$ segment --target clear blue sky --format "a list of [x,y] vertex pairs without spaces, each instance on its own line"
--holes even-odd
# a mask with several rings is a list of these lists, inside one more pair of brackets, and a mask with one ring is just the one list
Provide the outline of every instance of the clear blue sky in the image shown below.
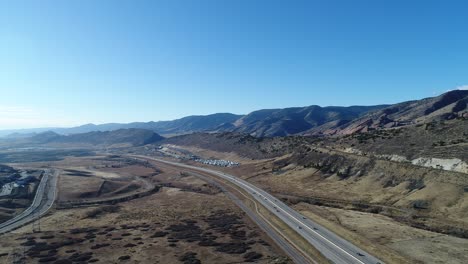
[[248,0],[124,1],[57,1],[5,1],[0,2],[0,128],[50,126],[67,126],[85,123],[124,122],[174,119],[188,115],[220,112],[247,113],[255,109],[313,105],[366,105],[395,102],[432,96],[468,84],[468,1],[383,0],[263,1]]

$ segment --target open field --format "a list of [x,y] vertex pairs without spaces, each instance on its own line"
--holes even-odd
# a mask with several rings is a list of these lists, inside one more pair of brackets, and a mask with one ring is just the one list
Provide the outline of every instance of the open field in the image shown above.
[[[233,183],[219,177],[214,176],[210,173],[184,167],[184,175],[189,176],[193,176],[200,178],[220,190],[225,194],[241,208],[258,225],[290,256],[295,263],[328,263],[327,259],[322,256],[319,252],[300,236],[295,230],[291,228],[278,218],[276,217],[260,203],[253,198],[250,194]],[[158,162],[156,163],[163,168],[175,168],[179,166]]]
[[[466,263],[468,260],[468,240],[415,228],[405,225],[385,216],[357,211],[326,207],[301,203],[294,206],[297,210],[331,228],[344,237],[351,241],[355,241],[359,244],[376,244],[380,245],[379,249],[385,249],[387,254],[397,254],[407,260],[411,259],[411,263]],[[402,262],[396,258],[397,262]]]
[[59,181],[59,192],[57,202],[58,206],[73,206],[77,204],[90,203],[115,200],[140,194],[149,192],[155,189],[155,185],[144,178],[157,174],[157,170],[131,160],[123,160],[117,157],[95,156],[89,156],[87,157],[66,157],[61,160],[44,162],[34,162],[21,164],[17,164],[17,166],[53,167],[61,171]]
[[[448,262],[453,263],[466,263],[466,239],[446,235],[442,232],[458,232],[458,227],[463,228],[463,223],[467,221],[463,208],[466,195],[463,191],[463,183],[459,183],[458,173],[438,172],[431,176],[427,176],[424,188],[411,190],[411,183],[383,189],[379,183],[383,180],[377,176],[343,179],[336,175],[324,175],[323,171],[316,168],[305,168],[293,163],[281,165],[281,160],[288,160],[292,156],[285,156],[274,159],[252,160],[231,168],[215,168],[248,180],[284,199],[305,214],[314,219],[318,216],[320,223],[341,234],[352,241],[379,256],[383,254],[397,263],[407,259],[411,262],[438,263]],[[406,200],[429,199],[433,201],[431,211],[416,209]],[[396,163],[382,162],[380,166],[389,171],[406,170],[410,171],[411,166],[402,167]],[[342,223],[347,219],[346,226],[333,223],[338,212],[343,216]],[[440,183],[440,177],[434,177],[441,173],[448,176],[444,179],[447,183]],[[414,171],[420,170],[430,174],[430,169],[415,167]],[[216,157],[223,157],[224,153],[217,154],[211,150],[210,154]],[[446,193],[443,198],[434,196],[440,192]],[[384,203],[393,197],[394,203]],[[196,148],[189,148],[197,155]],[[371,225],[373,233],[366,229]],[[432,229],[438,232],[432,232],[424,229]]]
[[[32,225],[26,226],[9,235],[20,239],[7,245],[7,249],[18,248],[19,243],[27,243],[28,261],[35,262],[41,258],[70,259],[76,258],[109,262],[147,262],[151,255],[159,254],[156,261],[163,263],[194,261],[223,263],[215,254],[227,254],[221,258],[229,262],[242,262],[252,258],[258,258],[265,263],[286,261],[285,254],[274,245],[219,189],[197,177],[183,173],[179,170],[119,155],[117,150],[114,154],[102,154],[97,156],[63,157],[54,161],[47,160],[14,164],[18,167],[53,167],[61,170],[59,185],[58,206],[60,210],[51,211],[40,223],[45,240],[32,233],[29,243],[25,234],[31,232]],[[194,161],[184,161],[189,164],[223,171],[245,179],[280,198],[298,211],[388,263],[466,263],[466,238],[467,209],[466,176],[462,173],[430,169],[329,148],[311,146],[310,148],[298,147],[297,152],[264,159],[255,159],[232,152],[218,152],[197,147],[175,146],[203,158],[224,159],[238,162],[242,165],[228,168],[203,165]],[[210,232],[213,227],[211,222],[218,214],[232,222],[233,230],[217,233],[215,238]],[[122,152],[149,154],[142,148],[131,148]],[[188,239],[179,234],[185,230],[199,230]],[[248,234],[255,231],[260,238],[254,244]],[[237,237],[229,233],[243,230],[246,237]],[[245,249],[233,254],[230,247]],[[59,241],[76,240],[62,245]],[[145,232],[159,232],[156,237]],[[185,251],[196,252],[182,256]],[[78,227],[90,230],[72,230]],[[72,248],[77,248],[79,252],[71,252]],[[282,228],[279,222],[275,228]],[[116,227],[111,230],[104,230],[109,227]],[[244,244],[241,239],[250,241]]]
[[[101,263],[114,263],[128,256],[130,263],[198,263],[189,261],[190,258],[197,259],[204,263],[224,263],[243,262],[251,258],[255,259],[260,258],[260,263],[269,263],[275,259],[279,261],[284,260],[270,244],[267,238],[260,234],[249,220],[244,218],[236,207],[230,207],[225,197],[183,192],[174,188],[164,188],[161,192],[144,198],[123,203],[111,209],[106,206],[58,211],[44,218],[41,222],[42,233],[31,234],[29,225],[7,236],[9,242],[1,249],[2,253],[7,253],[20,244],[30,245],[26,252],[29,264],[45,258],[90,260],[97,259]],[[197,253],[188,258],[187,252]]]
[[8,150],[0,152],[0,163],[20,163],[56,161],[62,160],[65,156],[81,157],[93,155],[93,151],[78,149],[60,149],[38,150],[26,150],[20,149],[18,150]]
[[[248,219],[237,206],[215,188],[195,177],[181,174],[176,170],[154,168],[148,169],[143,166],[121,164],[121,168],[107,168],[107,173],[115,173],[123,178],[136,176],[129,172],[139,174],[152,183],[164,185],[158,192],[143,197],[112,205],[103,205],[79,208],[52,210],[40,221],[41,232],[32,234],[33,224],[29,224],[10,233],[2,236],[2,246],[0,250],[0,263],[11,263],[14,252],[25,255],[26,263],[35,263],[60,260],[62,264],[72,261],[83,261],[101,263],[232,263],[255,261],[259,263],[288,263],[288,259],[259,228]],[[102,157],[93,159],[70,159],[58,164],[64,172],[71,175],[65,175],[60,183],[61,193],[66,188],[72,188],[75,196],[91,191],[96,191],[94,179],[104,180],[99,176],[93,175],[92,170],[101,170]],[[70,166],[65,172],[65,163]],[[125,169],[125,173],[118,170]]]

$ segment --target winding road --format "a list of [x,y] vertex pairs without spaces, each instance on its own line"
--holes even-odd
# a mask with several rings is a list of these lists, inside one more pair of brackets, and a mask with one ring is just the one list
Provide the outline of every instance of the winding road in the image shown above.
[[6,233],[20,227],[25,225],[39,218],[45,214],[52,206],[55,200],[57,187],[58,171],[49,169],[44,171],[44,174],[37,188],[36,193],[34,199],[29,208],[28,208],[18,215],[11,219],[7,221],[0,224],[0,234]]
[[[229,182],[249,194],[248,199],[254,201],[255,205],[260,204],[292,229],[293,229],[316,249],[326,258],[333,263],[370,264],[378,264],[383,263],[382,261],[337,235],[336,234],[302,215],[265,191],[248,182],[237,177],[229,174],[211,169],[205,168],[139,155],[133,155],[131,157],[147,159],[173,166],[200,172],[210,175]],[[57,187],[58,171],[50,169],[46,169],[39,184],[33,201],[30,207],[15,217],[5,222],[0,224],[0,234],[6,233],[29,223],[43,216],[52,206],[56,197]],[[303,264],[313,262],[303,254],[282,236],[279,233],[271,224],[269,220],[257,212],[255,212],[218,182],[206,176],[198,174],[194,176],[200,177],[217,186],[244,211],[255,222],[292,258],[295,263]]]
[[[148,159],[181,168],[207,173],[210,175],[226,180],[249,193],[253,199],[262,205],[283,222],[293,229],[322,254],[325,258],[334,263],[369,264],[379,264],[384,262],[337,235],[331,231],[302,215],[270,194],[250,183],[235,176],[215,170],[193,166],[181,163],[164,160],[146,156],[137,155],[133,155],[133,157]],[[271,236],[271,232],[267,232]],[[253,220],[258,223],[256,219]]]

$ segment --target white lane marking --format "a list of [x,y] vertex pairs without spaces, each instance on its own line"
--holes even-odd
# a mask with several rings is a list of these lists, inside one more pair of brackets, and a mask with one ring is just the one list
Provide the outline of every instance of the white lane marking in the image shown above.
[[[305,227],[326,241],[342,251],[351,257],[359,262],[364,264],[364,262],[363,262],[352,255],[343,249],[314,230],[308,226],[303,223],[294,216],[289,213],[283,209],[279,206],[277,207],[297,222]],[[255,191],[255,189],[242,182],[239,180],[234,180],[233,183],[238,182],[243,185],[247,187],[249,189]],[[266,201],[275,205],[278,205],[273,202],[272,203],[269,199],[265,199]],[[266,192],[262,191],[264,190],[259,191],[257,190],[259,192],[263,192],[264,196]],[[263,201],[262,199],[258,199],[258,198],[254,196],[257,200]],[[218,173],[216,173],[220,176],[224,178],[223,176]],[[214,172],[215,171],[211,172],[214,173]],[[268,195],[272,196],[269,194],[268,194]]]
[[[244,185],[251,190],[256,190],[242,182],[243,180],[239,179],[233,180],[234,176],[231,175],[227,176],[227,174],[204,168],[201,168],[184,164],[183,164],[167,161],[156,159],[154,159],[154,160],[178,166],[180,166],[197,170],[205,171],[206,172],[215,174],[223,178],[228,179],[232,182],[234,183],[238,182],[243,185]],[[283,209],[279,207],[281,210],[297,222],[303,225],[308,229],[329,243],[337,248],[360,263],[364,264],[366,264],[354,256],[328,239],[321,235],[317,232],[303,223],[294,216],[287,212]],[[255,191],[266,194],[271,195],[260,189],[259,189]]]
[[[49,201],[49,205],[46,210],[41,213],[40,214],[38,217],[39,218],[41,217],[49,211],[52,207],[55,201],[57,193],[57,186],[58,177],[59,175],[57,171],[54,171],[55,175],[55,178],[54,185],[50,187],[54,189],[52,202]],[[52,181],[51,182],[52,184]]]
[[[38,196],[41,196],[42,201],[43,191],[42,189],[44,189],[49,177],[48,170],[44,170],[44,174],[45,174],[41,180],[37,188],[35,196],[32,202],[30,207],[29,207],[20,214],[14,218],[11,219],[5,222],[0,225],[0,229],[2,229],[12,225],[23,220],[31,214],[40,204],[40,202],[36,207],[35,204],[38,198]],[[1,234],[4,231],[0,231]]]
[[[312,259],[301,249],[292,241],[288,238],[279,230],[268,220],[264,217],[262,213],[259,212],[257,201],[248,196],[238,189],[233,188],[236,190],[236,191],[245,197],[249,200],[255,205],[255,209],[258,215],[271,227],[282,237],[292,245],[293,247],[294,248],[300,251],[305,258],[310,260],[314,263],[318,263]],[[236,197],[239,201],[240,199]],[[216,180],[211,180],[214,181]]]

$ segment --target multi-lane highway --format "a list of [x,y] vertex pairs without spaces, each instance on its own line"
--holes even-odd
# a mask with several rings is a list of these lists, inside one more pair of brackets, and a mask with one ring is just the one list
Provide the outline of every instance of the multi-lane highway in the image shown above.
[[371,255],[367,252],[361,249],[327,229],[302,215],[268,193],[252,184],[237,177],[218,171],[160,159],[144,156],[134,156],[137,157],[151,159],[160,162],[178,167],[204,172],[228,181],[234,184],[250,194],[253,198],[286,224],[293,229],[314,247],[324,256],[332,262],[337,263],[368,264],[374,264],[383,263],[382,261]]
[[294,263],[299,264],[307,264],[311,262],[317,263],[316,262],[307,258],[306,255],[301,252],[290,243],[274,229],[268,221],[248,207],[243,200],[239,198],[229,190],[221,184],[213,179],[197,173],[191,172],[190,174],[199,178],[217,187],[230,199],[248,215],[263,231],[269,235],[272,240],[290,256]]
[[58,172],[54,170],[45,170],[44,174],[37,188],[35,196],[31,206],[21,213],[13,218],[5,222],[0,224],[0,234],[2,234],[13,230],[33,221],[45,214],[52,206],[54,202],[56,195]]

